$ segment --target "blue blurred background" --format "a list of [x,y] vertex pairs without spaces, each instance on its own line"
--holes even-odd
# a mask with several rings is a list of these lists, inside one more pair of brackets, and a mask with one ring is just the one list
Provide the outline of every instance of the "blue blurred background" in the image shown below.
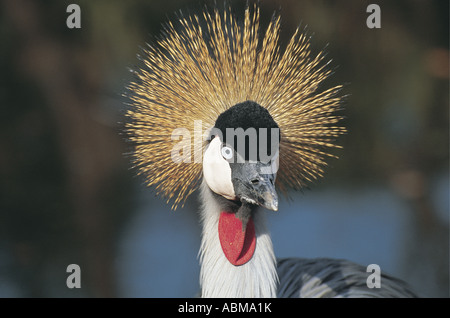
[[[199,12],[207,1],[189,0],[78,1],[82,14],[82,29],[68,29],[66,8],[72,1],[1,0],[0,5],[0,215],[0,297],[192,297],[198,292],[200,229],[196,194],[191,197],[184,208],[173,211],[137,177],[124,153],[131,151],[121,134],[125,101],[121,95],[132,77],[127,68],[139,67],[141,62],[135,57],[140,48],[160,34],[161,23],[174,18],[175,11]],[[336,71],[326,85],[346,84],[345,124],[349,132],[339,140],[344,149],[335,152],[341,159],[330,161],[325,177],[300,193],[291,193],[292,200],[281,201],[279,212],[266,212],[277,257],[322,257],[345,258],[363,265],[378,264],[381,270],[399,277],[410,283],[419,295],[427,297],[449,297],[449,1],[377,1],[381,9],[381,29],[373,30],[366,27],[368,1],[261,1],[262,23],[266,25],[274,11],[280,9],[282,20],[281,40],[284,45],[300,23],[312,33],[313,51],[317,53],[325,47]],[[66,288],[67,266],[73,263],[81,266],[82,289]],[[244,1],[229,1],[238,14],[244,11]]]

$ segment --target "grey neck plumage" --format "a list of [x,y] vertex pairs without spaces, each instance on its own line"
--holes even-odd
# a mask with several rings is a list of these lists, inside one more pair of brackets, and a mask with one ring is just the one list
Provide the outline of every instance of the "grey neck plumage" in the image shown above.
[[199,254],[201,266],[200,279],[201,292],[202,297],[222,297],[226,298],[259,297],[276,297],[276,287],[278,282],[278,278],[276,270],[276,261],[270,236],[266,227],[264,214],[260,211],[256,211],[253,216],[253,220],[255,225],[256,241],[256,247],[255,252],[251,260],[245,264],[239,266],[235,266],[230,263],[223,253],[219,239],[218,230],[219,214],[229,208],[226,203],[225,199],[213,193],[204,181],[201,186],[201,198],[202,202],[201,219],[203,225],[201,246]]

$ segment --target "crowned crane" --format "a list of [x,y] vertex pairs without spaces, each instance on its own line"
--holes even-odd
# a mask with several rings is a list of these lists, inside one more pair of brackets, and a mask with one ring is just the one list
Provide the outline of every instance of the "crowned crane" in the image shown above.
[[309,38],[298,28],[282,53],[279,45],[280,15],[275,15],[265,31],[260,29],[259,6],[246,7],[244,19],[240,22],[227,7],[223,11],[206,9],[201,15],[179,15],[176,22],[165,25],[163,34],[154,45],[147,46],[141,59],[145,65],[142,69],[134,71],[136,78],[128,87],[129,104],[127,130],[130,140],[135,144],[134,163],[149,185],[155,185],[156,191],[169,201],[173,200],[173,209],[184,203],[187,197],[200,187],[202,232],[200,252],[200,284],[202,297],[407,297],[415,296],[403,282],[385,275],[381,276],[381,288],[368,289],[366,268],[343,260],[319,259],[276,259],[268,230],[265,223],[265,209],[276,211],[278,207],[277,189],[284,193],[289,189],[301,189],[305,184],[322,176],[325,159],[333,156],[326,150],[337,146],[334,142],[346,129],[337,125],[342,117],[336,113],[341,107],[340,86],[324,89],[320,85],[330,74],[322,52],[315,56],[311,54]]

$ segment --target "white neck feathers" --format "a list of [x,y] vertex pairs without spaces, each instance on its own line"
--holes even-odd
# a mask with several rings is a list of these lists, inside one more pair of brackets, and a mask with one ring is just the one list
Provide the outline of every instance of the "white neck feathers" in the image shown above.
[[218,225],[220,214],[224,208],[216,198],[203,180],[201,187],[201,198],[203,202],[201,212],[203,227],[201,247],[199,253],[201,266],[200,279],[200,284],[202,292],[202,297],[219,297],[230,298],[261,297],[265,298],[272,297],[276,297],[276,287],[278,282],[278,278],[276,270],[276,261],[271,240],[265,224],[264,212],[258,211],[254,213],[253,220],[255,225],[256,241],[256,248],[252,259],[248,262],[240,266],[235,266],[230,263],[223,253],[219,239],[218,230]]

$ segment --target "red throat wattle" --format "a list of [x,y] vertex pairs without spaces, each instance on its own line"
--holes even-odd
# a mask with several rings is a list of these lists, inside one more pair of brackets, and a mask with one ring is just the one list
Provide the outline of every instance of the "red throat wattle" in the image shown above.
[[248,221],[244,232],[242,228],[242,221],[236,217],[234,213],[225,212],[221,212],[219,220],[218,230],[219,232],[219,238],[223,252],[230,263],[236,266],[242,265],[248,262],[252,257],[254,253],[256,245],[256,240],[254,223],[252,217]]

